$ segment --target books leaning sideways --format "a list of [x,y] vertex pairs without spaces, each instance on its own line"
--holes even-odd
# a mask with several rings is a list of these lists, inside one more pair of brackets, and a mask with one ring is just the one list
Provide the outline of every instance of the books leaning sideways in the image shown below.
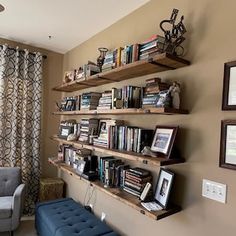
[[106,156],[104,157],[100,157],[99,166],[99,176],[100,180],[104,185],[104,187],[123,187],[124,179],[124,174],[123,176],[124,170],[129,168],[129,165],[125,164],[122,160],[114,158],[113,156]]
[[95,92],[89,92],[87,93],[83,93],[81,96],[81,110],[95,110],[97,108],[99,101],[99,100],[102,95],[101,93]]
[[79,141],[84,142],[88,142],[89,140],[89,136],[92,135],[96,135],[98,131],[98,119],[92,118],[82,118],[80,122],[80,130]]
[[112,107],[112,91],[110,90],[108,91],[106,91],[102,93],[102,97],[100,97],[98,105],[97,110],[104,110],[111,109]]
[[162,82],[161,83],[161,78],[154,78],[146,80],[146,85],[144,89],[143,96],[142,107],[145,108],[156,107],[157,101],[159,98],[159,92],[166,90],[168,90],[170,86],[169,84]]
[[139,60],[143,60],[148,58],[150,56],[158,54],[163,52],[165,40],[165,38],[161,36],[157,35],[154,35],[142,43],[140,44],[139,49]]
[[135,196],[140,197],[143,190],[147,182],[152,182],[152,176],[150,171],[141,168],[135,167],[137,168],[131,168],[124,171],[125,172],[124,177],[125,175],[123,190]]

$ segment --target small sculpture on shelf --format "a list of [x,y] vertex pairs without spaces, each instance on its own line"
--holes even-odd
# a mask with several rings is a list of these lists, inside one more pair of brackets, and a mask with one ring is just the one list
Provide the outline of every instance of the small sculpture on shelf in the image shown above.
[[99,57],[97,59],[97,66],[99,66],[101,72],[102,70],[102,66],[104,62],[105,56],[108,50],[107,48],[101,47],[99,48],[98,49],[100,53]]
[[179,83],[175,81],[176,82],[172,82],[174,83],[170,86],[169,91],[170,94],[172,99],[172,107],[176,109],[179,109],[180,107],[180,85]]
[[[187,32],[185,27],[183,23],[184,17],[183,15],[180,20],[177,24],[175,24],[176,20],[179,10],[177,9],[173,9],[171,16],[169,20],[165,20],[161,21],[160,26],[161,29],[164,33],[165,37],[165,41],[163,51],[178,56],[182,56],[184,52],[184,48],[181,45],[185,39],[186,38],[182,36]],[[167,26],[165,25],[171,25],[172,29],[171,30],[167,29]]]

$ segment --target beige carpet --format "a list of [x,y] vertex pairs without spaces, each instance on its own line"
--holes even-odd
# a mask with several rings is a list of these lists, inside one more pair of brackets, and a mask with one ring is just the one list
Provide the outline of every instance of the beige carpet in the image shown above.
[[[23,217],[19,227],[14,233],[14,236],[37,236],[34,225],[34,218],[32,217]],[[9,233],[7,232],[5,233],[0,233],[0,236],[9,236]]]

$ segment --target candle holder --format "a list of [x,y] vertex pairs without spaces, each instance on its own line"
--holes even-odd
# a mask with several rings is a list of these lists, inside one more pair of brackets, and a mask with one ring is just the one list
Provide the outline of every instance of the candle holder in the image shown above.
[[106,53],[108,50],[107,48],[102,47],[98,48],[98,49],[100,53],[99,57],[97,59],[97,64],[100,69],[101,72],[102,70],[102,65],[103,65]]

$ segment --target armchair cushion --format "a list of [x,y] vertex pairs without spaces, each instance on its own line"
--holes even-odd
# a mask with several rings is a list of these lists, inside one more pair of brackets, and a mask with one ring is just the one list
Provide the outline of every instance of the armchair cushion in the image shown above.
[[12,214],[12,205],[13,197],[0,197],[0,219],[3,219],[10,218]]
[[20,168],[14,167],[16,168],[6,167],[0,167],[0,197],[5,196],[13,196],[14,192],[17,187],[21,182],[21,177]]

